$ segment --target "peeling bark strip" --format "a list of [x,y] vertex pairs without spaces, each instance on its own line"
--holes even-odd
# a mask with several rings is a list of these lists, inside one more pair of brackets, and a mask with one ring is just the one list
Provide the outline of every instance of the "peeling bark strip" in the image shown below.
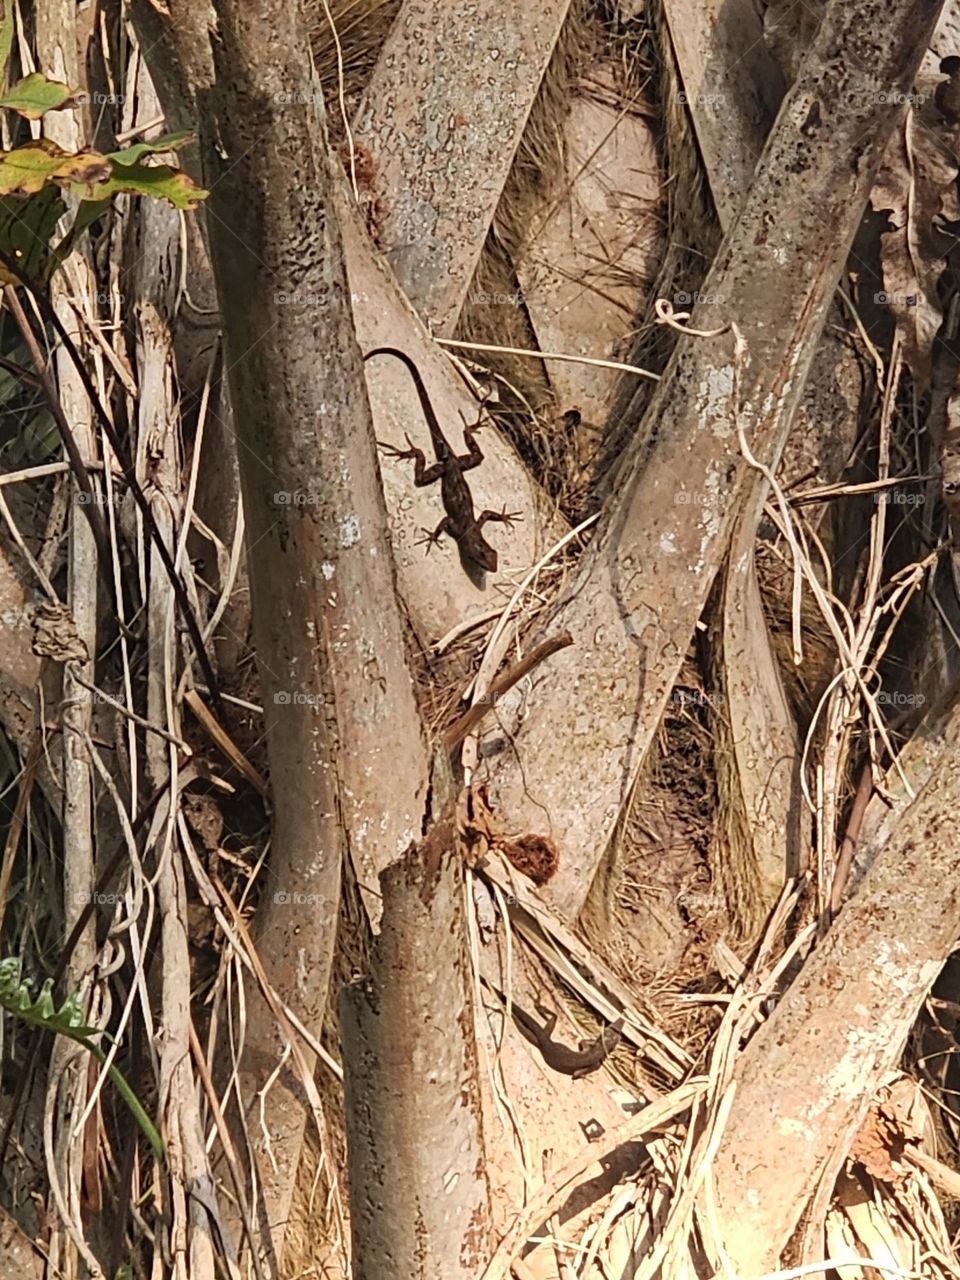
[[488,1212],[466,928],[463,919],[463,862],[453,851],[454,827],[443,820],[433,827],[423,842],[381,876],[384,906],[383,929],[376,942],[369,979],[345,989],[340,1001],[347,1128],[354,1280],[379,1280],[386,1275],[421,1280],[475,1280],[488,1253]]
[[[250,580],[274,805],[269,881],[257,918],[257,944],[274,991],[318,1035],[325,1010],[338,913],[342,857],[349,852],[359,882],[376,886],[376,871],[394,859],[421,829],[426,763],[396,594],[372,425],[353,326],[339,228],[331,211],[333,180],[321,93],[312,71],[298,5],[267,0],[221,0],[215,54],[216,85],[198,104],[213,258],[224,324],[248,534]],[[303,1098],[287,1074],[272,1084],[261,1121],[258,1094],[283,1047],[271,1008],[251,992],[239,1093],[253,1110],[249,1128],[256,1150],[274,1269],[278,1271],[304,1125]]]
[[897,1065],[908,1033],[936,976],[960,936],[960,845],[955,819],[960,802],[960,753],[955,744],[947,753],[823,941],[743,1055],[736,1094],[714,1168],[718,1205],[727,1226],[724,1242],[736,1270],[746,1277],[772,1269],[822,1176],[835,1178],[883,1074]]
[[[754,493],[746,516],[741,504],[754,485],[737,446],[738,422],[759,461],[775,468],[822,329],[824,318],[886,143],[942,6],[939,0],[835,0],[781,110],[741,213],[725,240],[701,293],[714,304],[696,308],[691,324],[709,330],[725,319],[737,324],[746,342],[746,358],[738,366],[732,334],[718,339],[682,338],[648,411],[650,427],[625,454],[613,501],[565,599],[549,625],[571,631],[575,645],[534,676],[516,752],[504,753],[494,774],[495,801],[512,827],[542,829],[545,811],[561,844],[561,868],[545,894],[567,919],[576,916],[652,738],[736,522],[756,522],[759,504]],[[589,760],[589,801],[584,798],[583,759]]]

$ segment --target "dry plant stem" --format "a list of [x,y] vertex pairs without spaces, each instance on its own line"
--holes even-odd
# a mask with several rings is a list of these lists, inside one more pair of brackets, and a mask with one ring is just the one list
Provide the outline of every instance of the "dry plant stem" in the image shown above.
[[[216,1191],[205,1150],[196,1087],[191,1065],[189,1033],[190,1017],[190,969],[187,928],[187,896],[180,851],[175,840],[175,806],[171,806],[164,820],[159,842],[160,871],[157,890],[163,963],[161,993],[164,1035],[160,1053],[158,1112],[161,1119],[170,1169],[171,1222],[171,1248],[177,1263],[177,1280],[214,1280],[217,1268],[213,1247],[217,1209]],[[175,753],[170,749],[171,795],[178,795]]]
[[660,375],[627,363],[604,360],[570,354],[461,341],[452,339],[436,338],[438,344],[457,349],[481,351],[487,353],[506,354],[522,356],[543,361],[553,360],[605,368],[655,381],[660,381]]
[[[111,856],[104,864],[98,875],[91,900],[85,905],[65,943],[52,976],[54,993],[59,990],[80,936],[91,920],[96,910],[96,897],[103,894],[128,854],[127,836],[122,836]],[[129,837],[138,838],[143,829],[154,814],[159,803],[168,793],[170,784],[168,779],[155,790],[143,806],[130,826]],[[185,774],[195,777],[195,770],[183,761],[178,773],[182,784]],[[0,1158],[4,1152],[0,1144]]]
[[953,700],[949,704],[939,703],[931,706],[909,741],[903,748],[894,764],[883,775],[878,775],[878,784],[867,805],[863,818],[859,842],[853,856],[847,891],[852,892],[866,870],[894,832],[917,792],[931,777],[941,756],[956,751],[960,742],[960,720]]
[[444,732],[444,742],[448,750],[453,751],[472,729],[476,727],[488,712],[492,710],[497,700],[544,660],[573,642],[568,632],[548,639],[535,646],[530,652],[494,680],[484,694]]
[[[879,620],[878,603],[883,573],[887,506],[883,501],[876,503],[870,526],[870,541],[866,575],[855,634],[851,646],[855,669],[843,683],[837,685],[831,697],[826,718],[823,754],[824,789],[818,846],[818,874],[817,895],[821,916],[826,922],[833,899],[832,884],[837,874],[838,842],[838,810],[846,759],[849,751],[851,728],[849,717],[856,691],[856,674],[862,678]],[[891,355],[889,376],[885,379],[883,404],[880,418],[877,467],[880,482],[888,478],[890,466],[890,434],[902,366],[899,337],[895,337]]]
[[[59,1218],[58,1230],[50,1235],[51,1260],[61,1273],[76,1274],[76,1260],[67,1252],[63,1235],[67,1237],[88,1270],[91,1280],[104,1280],[104,1274],[85,1237],[81,1222],[78,1197],[72,1194],[73,1188],[63,1183],[60,1172],[69,1170],[69,1162],[56,1147],[55,1118],[59,1120],[65,1133],[70,1133],[75,1116],[68,1102],[76,1099],[79,1093],[78,1082],[86,1078],[87,1053],[79,1046],[73,1045],[79,1051],[70,1061],[57,1051],[57,1043],[66,1037],[56,1037],[48,1075],[43,1117],[43,1145],[51,1197]],[[71,1081],[67,1079],[68,1073],[75,1078]]]
[[[795,875],[810,855],[799,785],[799,742],[764,618],[754,556],[755,520],[747,517],[735,530],[726,568],[719,622],[718,683],[726,704],[717,717],[720,743],[718,789],[731,819],[727,827],[733,839],[719,843],[716,856],[727,900],[744,935],[751,936],[774,902],[786,876]],[[728,229],[739,210],[783,92],[783,77],[763,41],[759,14],[749,0],[711,0],[706,4],[678,0],[663,7],[686,95],[689,116],[709,178],[711,192],[721,227]]]
[[[600,513],[595,513],[567,532],[541,555],[528,570],[499,615],[497,622],[486,641],[483,657],[473,682],[473,696],[476,701],[487,688],[509,645],[506,630],[514,611],[518,608],[528,588],[537,578],[540,572],[559,552],[582,532],[596,523]],[[478,754],[477,734],[468,737],[462,753],[462,762],[465,774],[469,776],[476,767]]]
[[839,851],[835,873],[830,888],[829,911],[832,918],[839,911],[853,861],[865,812],[873,791],[873,767],[868,763],[863,769],[855,796],[846,830]]
[[0,491],[0,516],[5,524],[13,542],[22,556],[24,561],[40,584],[49,601],[55,604],[60,604],[58,595],[43,567],[33,555],[26,543],[15,521],[1,489]]
[[[60,985],[69,967],[79,941],[89,926],[96,908],[97,897],[104,893],[128,853],[126,838],[122,837],[112,855],[106,862],[99,874],[93,892],[77,918],[60,954],[53,976],[53,992],[61,991]],[[18,1078],[6,1124],[0,1138],[0,1167],[4,1162],[13,1126],[21,1111],[24,1090],[29,1079],[29,1073],[23,1072]],[[156,790],[141,810],[131,827],[130,834],[136,838],[169,789],[166,784]],[[44,1032],[37,1031],[31,1048],[33,1053],[39,1054]]]
[[747,0],[700,0],[673,0],[663,9],[686,98],[687,109],[707,174],[716,212],[724,231],[728,229],[737,214],[784,91],[783,75],[764,42],[759,11]]
[[657,1070],[671,1080],[679,1080],[692,1065],[688,1054],[658,1028],[640,1009],[634,992],[605,965],[597,959],[576,935],[553,917],[507,862],[489,859],[479,873],[493,888],[504,907],[507,894],[511,897],[507,916],[509,937],[516,932],[551,970],[592,1008],[596,1016],[609,1022],[620,1016],[624,1016],[623,1038],[640,1050]]
[[[150,938],[156,913],[156,898],[153,885],[146,877],[136,847],[136,843],[117,788],[92,740],[88,738],[86,746],[91,761],[117,812],[118,819],[123,830],[130,863],[128,882],[129,905],[126,915],[129,947],[133,961],[133,977],[119,1017],[113,1023],[113,1041],[101,1060],[100,1073],[95,1085],[89,1089],[82,1121],[87,1122],[97,1106],[101,1090],[124,1040],[134,1004],[141,995],[148,1011],[149,1003],[145,995],[145,975],[147,959],[143,940]],[[139,1058],[140,1042],[134,1045],[135,1056]],[[144,1024],[149,1029],[150,1019],[145,1011]],[[135,1080],[130,1082],[136,1092],[137,1084]],[[142,915],[145,900],[147,911]]]
[[[205,650],[197,621],[189,602],[183,582],[175,572],[172,558],[155,525],[148,501],[138,481],[124,443],[116,431],[69,332],[42,292],[21,269],[16,261],[0,249],[0,263],[29,290],[44,320],[52,325],[60,339],[94,411],[99,425],[106,436],[160,556],[164,571],[168,575],[204,677],[219,712],[223,714],[218,682]],[[89,468],[85,466],[81,468],[85,477]]]
[[196,717],[207,736],[214,743],[233,766],[262,796],[267,797],[269,793],[267,785],[202,701],[195,690],[188,690],[184,696],[184,701]]
[[[229,1132],[220,1108],[216,1090],[192,1018],[189,1023],[190,1046],[194,1063],[223,1148],[247,1241],[253,1246],[254,1236],[251,1217],[244,1193],[243,1179],[236,1150],[230,1138]],[[257,1280],[264,1280],[264,1275],[258,1252],[251,1247],[251,1259]]]
[[[63,864],[64,925],[72,927],[89,899],[96,876],[95,819],[93,773],[87,747],[93,723],[93,697],[74,676],[94,679],[93,660],[97,645],[98,578],[102,576],[111,594],[109,543],[101,509],[83,511],[82,506],[92,506],[94,491],[87,468],[99,455],[92,400],[66,345],[55,353],[56,388],[12,285],[4,291],[28,347],[74,472],[75,482],[85,494],[88,503],[73,502],[69,514],[67,557],[67,604],[89,660],[66,665],[62,676],[63,784],[62,835],[68,855]],[[49,1144],[45,1123],[45,1152],[50,1176],[53,1151],[63,1198],[70,1209],[72,1221],[82,1231],[81,1188],[84,1177],[84,1135],[74,1125],[86,1099],[88,1059],[85,1050],[58,1035],[53,1042],[49,1082],[58,1081],[56,1129]],[[80,70],[80,37],[75,8],[68,0],[51,0],[37,16],[36,49],[43,69],[75,84]],[[76,248],[52,279],[48,306],[74,353],[82,340],[79,321],[68,294],[80,295],[89,311],[97,289],[90,248]],[[83,107],[47,114],[40,125],[43,138],[74,152],[84,143]],[[95,931],[89,927],[80,937],[67,974],[70,991],[82,991],[86,1009],[96,997],[89,984],[96,954]],[[93,373],[84,372],[92,385],[103,365],[84,342]],[[76,212],[78,201],[68,196],[66,206]]]
[[423,841],[381,876],[385,908],[367,980],[344,989],[341,1001],[347,1140],[351,1190],[352,1274],[356,1280],[381,1280],[385,1259],[396,1276],[443,1276],[453,1280],[475,1280],[486,1253],[489,1210],[482,1137],[476,1042],[473,1036],[472,984],[464,920],[464,866],[456,846],[456,830],[449,811],[430,827]]
[[[478,1019],[474,1029],[474,1038],[480,1052],[483,1068],[483,1077],[487,1082],[498,1119],[505,1132],[513,1131],[517,1142],[511,1145],[511,1152],[522,1182],[524,1200],[531,1194],[530,1170],[532,1166],[528,1135],[515,1103],[506,1086],[501,1063],[501,1056],[510,1016],[509,997],[513,989],[514,945],[506,901],[498,886],[492,888],[499,914],[504,923],[502,967],[508,1002],[494,1034],[495,1048],[492,1058],[488,1046],[488,1035],[481,1031],[480,1017],[489,1031],[489,1014],[483,1005],[482,988],[487,985],[481,974],[481,948],[479,915],[472,906],[466,911],[470,968],[473,979],[473,1008]],[[474,887],[474,872],[468,872],[465,887],[471,904],[475,902]]]
[[[180,581],[174,558],[177,530],[183,524],[184,484],[170,321],[175,305],[174,284],[166,267],[179,239],[179,218],[168,207],[154,203],[137,204],[131,237],[140,251],[130,273],[138,300],[134,330],[137,379],[141,392],[137,413],[135,455],[138,480],[150,465],[152,521],[156,536],[149,541],[149,594],[146,603],[147,639],[147,719],[175,733],[181,710],[173,702],[178,650],[173,582]],[[190,964],[186,890],[181,850],[176,838],[176,804],[170,804],[158,835],[156,885],[163,964],[160,986],[162,1039],[159,1049],[158,1112],[164,1128],[171,1175],[171,1249],[184,1280],[212,1280],[218,1266],[214,1251],[217,1198],[207,1156],[190,1053]],[[154,786],[171,777],[171,797],[179,796],[177,751],[153,734],[143,739],[147,776]],[[163,572],[165,559],[174,569],[170,576]]]
[[685,1146],[685,1154],[689,1154],[689,1171],[684,1167],[686,1160],[681,1163],[681,1170],[685,1174],[662,1228],[651,1252],[635,1272],[636,1280],[652,1280],[666,1260],[665,1271],[670,1272],[669,1260],[674,1250],[686,1254],[696,1201],[705,1178],[709,1176],[712,1163],[724,1133],[736,1094],[737,1085],[735,1080],[728,1083],[722,1096],[716,1100],[698,1141],[694,1137],[697,1126],[697,1107],[693,1109]]
[[160,9],[148,0],[132,0],[131,17],[163,105],[163,116],[167,129],[176,131],[194,129],[200,112],[196,95],[209,87],[213,78],[213,64],[210,43],[209,14],[190,0],[171,0]]
[[[292,1062],[299,1087],[311,1111],[321,1152],[329,1152],[330,1146],[322,1104],[312,1070],[313,1062],[300,1046],[301,1038],[316,1060],[324,1061],[333,1069],[326,1052],[315,1038],[305,1029],[291,1009],[280,999],[271,984],[242,917],[222,883],[215,877],[210,881],[195,860],[194,871],[201,886],[208,885],[212,891],[212,900],[218,903],[215,914],[217,921],[241,962],[252,972],[262,997],[272,1012],[277,1033],[277,1045],[282,1045],[282,1051],[275,1054],[276,1064],[267,1076],[262,1093],[267,1094],[274,1085],[274,1079],[285,1069],[288,1058]],[[271,1133],[265,1128],[268,1118],[263,1097],[255,1122],[252,1114],[239,1116],[247,1152],[255,1150],[251,1134],[255,1123],[263,1131],[267,1152],[272,1155]],[[330,1173],[330,1195],[339,1233],[343,1237],[344,1227],[336,1174]],[[243,1073],[235,1059],[231,1087],[236,1095],[236,1086]],[[254,1167],[250,1175],[256,1187],[257,1171]],[[245,1013],[241,996],[241,1016]]]
[[[13,286],[7,284],[4,288],[4,300],[12,313],[35,366],[37,379],[55,421],[77,485],[85,500],[82,506],[96,544],[99,562],[107,575],[110,560],[107,532],[89,475],[91,463],[81,450],[65,415],[60,399],[47,371],[45,360]],[[107,576],[106,582],[112,592],[113,581]]]
[[190,751],[188,746],[179,737],[131,711],[120,702],[98,687],[86,681],[75,673],[74,678],[78,684],[89,691],[96,694],[100,702],[114,707],[120,715],[149,732],[154,734],[163,740],[189,755]]
[[[209,223],[238,437],[256,641],[274,806],[269,878],[257,915],[257,944],[271,989],[319,1036],[327,1001],[339,907],[342,859],[349,853],[359,884],[376,888],[378,874],[422,829],[428,775],[423,735],[407,663],[373,431],[353,324],[340,229],[332,210],[334,177],[320,89],[302,52],[308,41],[294,5],[279,9],[267,0],[226,0],[218,7],[217,83],[200,118],[205,187],[211,191]],[[256,1218],[267,1225],[272,1266],[279,1267],[306,1120],[300,1083],[284,1070],[264,1100],[264,1119],[248,1114],[263,1195]],[[256,1102],[283,1040],[271,1003],[255,990],[250,995],[239,1091],[246,1107]],[[284,491],[309,495],[309,503],[285,504],[274,495]],[[307,1050],[308,1078],[315,1063]]]
[[[61,475],[71,471],[71,466],[69,462],[64,461],[25,468],[17,471],[7,472],[0,476],[0,489],[12,484],[28,482],[54,475]],[[88,467],[88,471],[103,471],[102,464],[98,463]]]
[[[621,809],[649,747],[713,580],[754,483],[737,448],[736,427],[741,425],[757,458],[776,468],[831,299],[886,139],[899,113],[892,101],[907,93],[940,4],[864,0],[832,6],[777,121],[744,205],[702,289],[723,299],[724,317],[738,324],[748,349],[738,388],[736,343],[733,338],[681,339],[650,406],[651,440],[643,430],[623,457],[613,497],[580,568],[550,625],[571,630],[575,646],[531,678],[534,690],[515,747],[496,761],[491,794],[512,827],[543,830],[544,820],[565,839],[561,869],[544,893],[567,919],[578,915]],[[590,758],[590,803],[583,802],[583,757]]]
[[724,581],[720,629],[722,652],[722,688],[727,707],[719,713],[718,738],[726,747],[730,768],[725,765],[718,786],[720,796],[730,793],[725,805],[736,820],[736,834],[719,858],[721,880],[738,926],[746,937],[751,937],[774,903],[787,877],[799,874],[809,855],[809,842],[805,834],[799,772],[800,744],[768,635],[754,554],[755,523],[747,518],[735,531]]
[[960,797],[960,755],[954,750],[945,755],[821,943],[805,963],[770,1018],[743,1051],[738,1070],[739,1090],[715,1167],[718,1205],[728,1230],[725,1243],[740,1274],[757,1274],[773,1266],[820,1180],[835,1177],[883,1074],[897,1064],[904,1042],[934,979],[960,935],[960,846],[953,828]]

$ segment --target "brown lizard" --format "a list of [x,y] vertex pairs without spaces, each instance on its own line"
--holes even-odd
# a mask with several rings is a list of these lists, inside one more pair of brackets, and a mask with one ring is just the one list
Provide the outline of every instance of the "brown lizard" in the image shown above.
[[364,355],[364,361],[378,355],[390,355],[402,362],[411,374],[429,431],[437,461],[428,467],[423,452],[412,444],[408,436],[406,450],[381,443],[381,448],[398,459],[414,459],[414,484],[419,488],[440,481],[441,495],[445,516],[433,532],[424,530],[428,547],[437,543],[445,533],[454,539],[463,559],[489,572],[496,572],[499,556],[483,535],[483,524],[497,522],[508,525],[520,518],[518,514],[485,510],[477,517],[471,491],[463,474],[481,464],[484,456],[474,437],[481,422],[463,428],[468,453],[459,456],[454,453],[442,431],[416,364],[406,353],[394,347],[378,347]]
[[[620,1043],[624,1020],[620,1018],[605,1027],[595,1039],[579,1042],[579,1049],[575,1050],[552,1038],[558,1015],[537,1003],[535,1007],[544,1020],[542,1027],[529,1013],[515,1004],[511,1004],[511,1011],[518,1029],[525,1038],[538,1049],[545,1063],[559,1073],[581,1078],[597,1070]],[[501,1001],[506,1004],[505,996],[497,992]]]

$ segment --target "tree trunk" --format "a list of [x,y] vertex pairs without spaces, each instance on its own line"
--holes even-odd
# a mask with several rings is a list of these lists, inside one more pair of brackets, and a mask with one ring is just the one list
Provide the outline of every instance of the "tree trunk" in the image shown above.
[[467,947],[464,874],[450,805],[431,828],[422,844],[383,874],[384,918],[367,980],[346,989],[341,1000],[352,1226],[354,1280],[376,1280],[385,1275],[473,1280],[487,1255],[489,1210],[482,1138],[470,960]]
[[[340,899],[342,859],[349,854],[362,875],[388,864],[420,831],[427,770],[398,606],[371,420],[354,332],[339,229],[331,211],[333,178],[320,91],[303,54],[307,39],[293,4],[225,2],[220,6],[215,89],[200,105],[206,184],[210,189],[211,237],[237,427],[257,652],[265,707],[274,818],[267,891],[258,911],[256,940],[271,986],[318,1035],[326,1006]],[[239,1082],[259,1165],[269,1250],[278,1266],[304,1126],[304,1106],[296,1083],[285,1070],[267,1093],[261,1122],[258,1093],[279,1061],[284,1039],[268,1004],[255,997],[247,1013],[247,1048]]]
[[737,1073],[738,1086],[714,1168],[717,1200],[725,1228],[723,1239],[735,1268],[744,1276],[771,1271],[821,1180],[829,1191],[882,1077],[898,1064],[908,1034],[939,971],[960,936],[960,848],[955,819],[960,801],[960,753],[954,747],[943,758],[866,876],[772,1014],[745,1050]]

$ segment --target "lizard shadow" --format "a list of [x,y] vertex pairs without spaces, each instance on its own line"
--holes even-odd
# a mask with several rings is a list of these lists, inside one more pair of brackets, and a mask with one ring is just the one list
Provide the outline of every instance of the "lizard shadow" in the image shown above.
[[486,589],[487,579],[487,573],[485,569],[465,554],[462,547],[457,543],[457,551],[461,567],[473,586],[482,591]]

